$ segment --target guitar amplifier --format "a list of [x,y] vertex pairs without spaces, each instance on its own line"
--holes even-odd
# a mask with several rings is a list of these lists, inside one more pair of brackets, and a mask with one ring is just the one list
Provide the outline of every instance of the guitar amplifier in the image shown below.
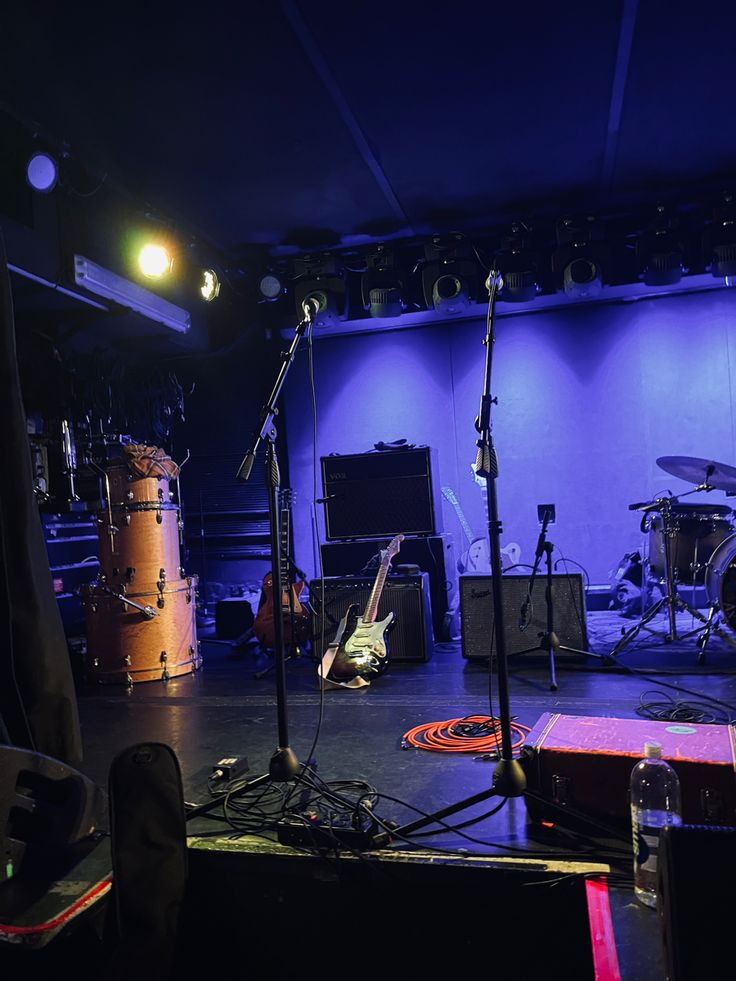
[[[535,648],[546,631],[547,615],[546,596],[546,575],[536,577],[528,626],[524,631],[519,628],[520,611],[528,592],[530,575],[503,574],[501,581],[502,585],[504,634],[507,657]],[[490,576],[459,576],[462,654],[467,659],[489,659],[494,639],[494,610]],[[583,652],[588,647],[582,574],[554,574],[552,578],[552,593],[555,631],[561,645]],[[556,658],[581,660],[581,655],[560,651]],[[548,658],[547,651],[538,651],[540,657]]]
[[[428,574],[433,627],[435,639],[442,638],[446,630],[445,618],[456,584],[454,545],[452,535],[437,536],[405,537],[401,544],[399,554],[395,557],[394,565],[410,564],[418,566],[419,570]],[[381,540],[371,539],[326,543],[321,546],[322,572],[325,577],[360,577],[368,563],[390,542],[388,537]]]
[[390,537],[399,533],[407,535],[433,535],[437,532],[435,475],[438,469],[433,463],[434,451],[425,446],[410,449],[347,455],[333,455],[321,458],[322,483],[325,501],[326,538],[330,541],[346,539]]
[[[409,661],[420,662],[427,661],[433,652],[434,643],[429,596],[428,574],[422,573],[418,575],[388,576],[378,604],[377,619],[383,619],[392,611],[395,615],[395,620],[387,635],[390,661]],[[351,603],[357,604],[361,612],[366,608],[376,577],[337,578],[311,581],[309,585],[309,598],[316,615],[313,619],[313,633],[312,648],[316,657],[321,657],[323,653],[321,630],[322,594],[321,585],[324,581],[325,649],[335,636],[341,619]]]

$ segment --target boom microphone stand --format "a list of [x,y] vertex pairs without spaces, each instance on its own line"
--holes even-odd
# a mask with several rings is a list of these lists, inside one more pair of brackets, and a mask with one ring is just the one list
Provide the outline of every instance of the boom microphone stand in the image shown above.
[[266,483],[268,487],[272,582],[275,609],[274,624],[274,653],[276,676],[278,732],[278,746],[269,764],[269,772],[249,782],[248,786],[253,787],[264,781],[287,782],[298,773],[300,765],[289,744],[286,695],[286,660],[283,617],[281,608],[282,584],[280,555],[281,546],[279,530],[279,497],[280,475],[275,445],[277,436],[274,419],[278,412],[276,404],[301,338],[313,321],[317,311],[316,303],[308,298],[302,305],[304,319],[297,324],[291,346],[282,356],[282,363],[272,391],[262,410],[253,442],[238,470],[237,480],[245,481],[249,478],[261,440],[266,440]]
[[[502,569],[500,542],[502,527],[498,515],[496,484],[498,473],[498,463],[491,432],[491,407],[497,400],[491,396],[492,349],[495,342],[494,331],[495,300],[500,273],[494,269],[490,273],[486,282],[489,298],[486,335],[483,342],[486,348],[484,384],[479,413],[474,425],[479,434],[475,473],[485,479],[488,493],[488,530],[491,560],[494,633],[497,654],[496,658],[501,739],[501,755],[495,767],[491,788],[474,795],[378,837],[376,843],[384,843],[393,836],[402,837],[492,797],[520,797],[526,789],[526,776],[520,763],[513,756],[508,688],[508,670],[503,616]],[[489,671],[493,662],[489,658]]]

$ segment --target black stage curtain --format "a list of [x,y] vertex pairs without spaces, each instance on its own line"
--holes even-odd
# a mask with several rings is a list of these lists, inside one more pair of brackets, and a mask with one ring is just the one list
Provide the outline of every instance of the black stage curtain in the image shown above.
[[64,629],[54,592],[40,515],[33,488],[32,465],[17,362],[12,298],[3,238],[0,233],[0,415],[2,458],[0,469],[0,736],[11,744],[37,751],[75,766],[82,760],[82,744],[74,682]]

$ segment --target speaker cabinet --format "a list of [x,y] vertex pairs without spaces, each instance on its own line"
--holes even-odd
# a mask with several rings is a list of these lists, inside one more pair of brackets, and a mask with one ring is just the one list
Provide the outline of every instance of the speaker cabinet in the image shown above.
[[[406,564],[418,566],[419,570],[428,574],[433,630],[435,639],[450,640],[446,635],[445,616],[449,607],[449,599],[454,597],[457,577],[452,535],[405,537],[393,562],[394,567]],[[322,571],[325,577],[361,577],[369,562],[389,545],[390,537],[380,540],[366,539],[344,542],[326,543],[322,545]]]
[[[506,652],[509,657],[536,647],[546,630],[547,619],[546,592],[546,575],[535,578],[528,628],[520,630],[520,611],[528,593],[530,576],[507,574],[502,577],[503,618]],[[463,658],[488,660],[492,651],[495,627],[495,620],[490,576],[461,576],[459,580],[462,648]],[[552,592],[555,632],[561,645],[580,650],[587,651],[587,635],[582,574],[554,574],[552,578]],[[580,659],[580,656],[560,651],[559,658]],[[546,657],[546,651],[539,651],[539,656]]]
[[659,897],[658,910],[664,951],[665,973],[668,981],[689,981],[694,978],[729,979],[733,977],[733,879],[732,872],[736,858],[736,829],[729,827],[716,827],[684,824],[664,827],[661,833],[657,868]]
[[433,462],[434,452],[428,446],[410,449],[347,455],[333,455],[321,458],[322,483],[324,492],[326,537],[329,541],[357,538],[388,537],[401,533],[408,535],[435,534],[437,530],[435,477],[437,469]]
[[[387,637],[390,661],[424,662],[431,656],[434,647],[427,573],[417,575],[393,576],[386,580],[378,606],[377,619],[382,619],[392,612],[396,615]],[[325,648],[336,634],[340,621],[350,604],[357,603],[361,612],[365,609],[376,577],[343,578],[324,579]],[[317,615],[313,620],[313,651],[320,658],[323,652],[320,623],[322,606],[321,580],[312,580],[309,586],[310,602]]]

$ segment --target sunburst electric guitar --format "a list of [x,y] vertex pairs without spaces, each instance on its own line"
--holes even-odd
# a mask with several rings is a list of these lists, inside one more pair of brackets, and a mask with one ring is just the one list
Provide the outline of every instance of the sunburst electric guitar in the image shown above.
[[253,631],[261,646],[266,649],[273,649],[275,645],[275,618],[280,615],[283,623],[283,636],[285,645],[298,648],[305,644],[309,634],[311,618],[309,612],[301,603],[299,598],[304,586],[303,582],[295,582],[289,559],[290,553],[290,522],[294,493],[289,489],[285,489],[280,492],[280,553],[279,557],[281,578],[282,594],[280,603],[275,599],[273,585],[273,576],[271,572],[267,573],[262,584],[262,599],[253,626]]
[[382,675],[389,665],[389,650],[386,635],[394,621],[394,612],[390,613],[380,621],[376,619],[378,606],[392,559],[398,553],[404,534],[399,534],[393,538],[382,555],[381,561],[371,593],[364,611],[360,615],[358,604],[351,604],[340,622],[336,636],[331,646],[337,645],[337,649],[328,678],[343,682],[359,677],[367,681]]

